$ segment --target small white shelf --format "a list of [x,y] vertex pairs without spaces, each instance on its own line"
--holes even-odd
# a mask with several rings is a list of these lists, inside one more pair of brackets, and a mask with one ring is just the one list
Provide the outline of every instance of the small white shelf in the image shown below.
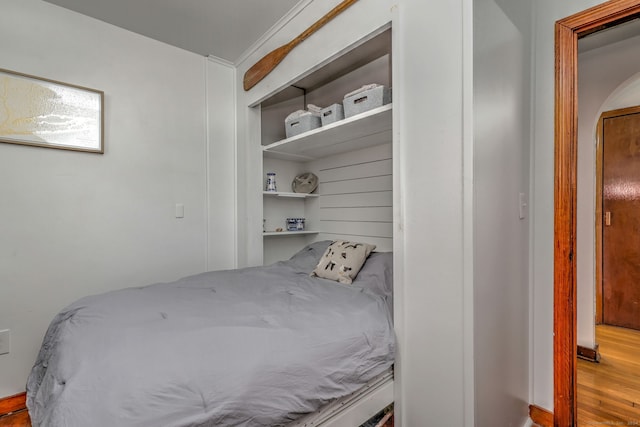
[[263,232],[263,236],[266,237],[276,237],[276,236],[280,237],[280,236],[284,237],[288,236],[301,235],[318,234],[320,232],[318,231],[283,231],[279,232],[273,231],[269,231],[267,232]]
[[265,157],[298,161],[308,161],[336,154],[387,143],[392,140],[392,103],[365,112],[277,142],[263,146],[263,153]]
[[263,195],[266,196],[276,197],[297,198],[310,198],[319,197],[319,194],[300,193],[286,192],[263,191]]

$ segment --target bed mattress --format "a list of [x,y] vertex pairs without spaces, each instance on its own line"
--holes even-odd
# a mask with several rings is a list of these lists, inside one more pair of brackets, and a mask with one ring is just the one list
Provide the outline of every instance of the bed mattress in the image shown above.
[[394,360],[395,346],[391,312],[391,254],[372,254],[353,284],[348,285],[308,276],[329,242],[318,242],[307,247],[289,260],[269,266],[203,273],[173,282],[120,290],[81,299],[61,311],[52,321],[27,384],[27,403],[34,426],[281,426],[316,410],[329,401],[347,395],[391,366]]

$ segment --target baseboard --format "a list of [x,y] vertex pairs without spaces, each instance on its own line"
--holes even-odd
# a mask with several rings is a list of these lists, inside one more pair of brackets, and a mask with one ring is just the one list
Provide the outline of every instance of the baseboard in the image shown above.
[[554,422],[553,417],[553,413],[547,410],[536,405],[529,405],[529,415],[534,425],[542,427],[553,427]]
[[577,357],[586,360],[597,363],[599,363],[600,359],[600,354],[598,349],[598,345],[597,343],[593,349],[588,347],[584,347],[579,345],[577,347]]
[[8,397],[0,398],[0,416],[6,415],[15,412],[26,409],[26,393],[22,392]]

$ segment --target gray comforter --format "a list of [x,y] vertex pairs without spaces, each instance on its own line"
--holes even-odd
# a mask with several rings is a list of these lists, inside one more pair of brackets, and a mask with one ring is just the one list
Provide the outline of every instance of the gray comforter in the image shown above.
[[27,403],[34,426],[99,427],[149,426],[274,426],[283,425],[335,398],[351,393],[393,364],[395,345],[391,312],[391,254],[373,253],[353,284],[347,285],[308,276],[329,242],[318,242],[307,247],[289,260],[264,267],[203,273],[173,282],[120,290],[81,299],[61,311],[52,321],[27,384]]

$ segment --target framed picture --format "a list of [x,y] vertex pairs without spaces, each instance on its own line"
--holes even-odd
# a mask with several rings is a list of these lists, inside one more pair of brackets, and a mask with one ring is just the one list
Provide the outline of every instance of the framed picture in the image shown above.
[[7,70],[0,68],[0,142],[97,153],[104,153],[103,136],[103,117],[104,93],[101,91],[41,78]]

